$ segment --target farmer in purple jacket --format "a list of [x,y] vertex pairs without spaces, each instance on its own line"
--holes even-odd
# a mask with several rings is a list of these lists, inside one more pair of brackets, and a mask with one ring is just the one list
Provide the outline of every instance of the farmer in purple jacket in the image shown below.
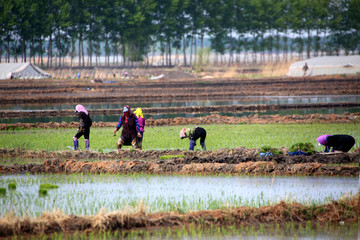
[[322,135],[317,138],[317,141],[321,144],[325,146],[325,152],[329,152],[332,146],[332,148],[331,152],[348,152],[355,144],[355,140],[352,136],[348,135]]
[[144,133],[145,121],[141,108],[137,108],[134,112],[135,115],[137,116],[140,128],[141,137],[137,137],[137,146],[141,151],[142,149],[142,142]]
[[140,128],[139,124],[138,119],[134,113],[132,113],[130,107],[126,104],[123,108],[123,115],[121,116],[118,124],[113,132],[115,137],[117,131],[123,126],[122,132],[120,137],[117,143],[117,150],[119,151],[124,144],[131,144],[135,150],[137,147],[137,137],[141,137]]

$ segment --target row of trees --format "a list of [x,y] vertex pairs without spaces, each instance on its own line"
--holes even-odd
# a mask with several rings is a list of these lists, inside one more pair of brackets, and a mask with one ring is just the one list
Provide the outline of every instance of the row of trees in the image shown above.
[[180,54],[184,65],[192,64],[203,56],[205,38],[210,39],[210,49],[218,56],[227,54],[229,64],[239,61],[241,53],[244,61],[248,60],[248,52],[254,61],[257,55],[260,61],[265,61],[266,55],[272,61],[288,60],[288,53],[297,52],[301,58],[315,55],[347,53],[352,54],[360,52],[360,0],[0,0],[0,62],[20,61],[25,62],[32,61],[42,66],[61,66],[67,56],[71,61],[72,66],[76,59],[79,66],[92,66],[100,64],[100,56],[105,57],[105,65],[118,64],[129,66],[136,62],[142,61],[149,65],[150,55],[154,56],[154,52],[160,52],[164,65],[174,65],[173,55],[178,62]]

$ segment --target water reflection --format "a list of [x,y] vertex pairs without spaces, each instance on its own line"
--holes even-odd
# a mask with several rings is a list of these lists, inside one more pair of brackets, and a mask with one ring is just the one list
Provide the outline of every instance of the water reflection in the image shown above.
[[[158,108],[165,107],[181,107],[204,106],[213,106],[218,105],[222,106],[229,105],[247,105],[262,104],[269,105],[292,104],[304,104],[327,103],[352,102],[360,102],[360,95],[349,95],[345,96],[339,95],[317,96],[307,95],[309,96],[267,96],[261,97],[255,96],[237,97],[236,99],[232,99],[221,101],[182,101],[143,103],[142,102],[130,103],[126,102],[112,103],[89,103],[83,104],[88,109],[118,109],[126,104],[130,104],[131,107],[138,107],[147,108],[154,107]],[[25,111],[40,110],[59,110],[74,109],[76,104],[36,104],[6,105],[0,105],[0,110],[21,110]]]
[[[226,206],[230,207],[249,206],[257,207],[276,203],[282,200],[295,201],[306,205],[327,203],[328,201],[340,199],[343,195],[354,196],[358,191],[358,177],[338,177],[278,176],[274,178],[261,176],[169,176],[139,175],[135,176],[127,175],[73,175],[4,175],[0,177],[0,187],[6,187],[9,182],[14,180],[17,184],[16,191],[8,193],[9,197],[1,198],[0,218],[13,210],[16,215],[23,215],[27,213],[31,216],[38,216],[46,210],[51,210],[55,208],[62,209],[66,214],[85,215],[93,215],[99,212],[101,208],[105,207],[110,211],[122,209],[127,206],[137,206],[140,201],[144,202],[150,212],[165,211],[171,211],[178,208],[184,211],[218,209]],[[50,183],[58,185],[58,189],[50,190],[48,196],[44,198],[38,195],[40,183]]]

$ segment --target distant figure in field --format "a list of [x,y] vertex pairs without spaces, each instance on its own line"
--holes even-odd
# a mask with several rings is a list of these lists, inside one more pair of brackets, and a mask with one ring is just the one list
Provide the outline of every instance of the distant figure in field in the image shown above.
[[81,75],[79,71],[77,74],[77,78],[79,79]]
[[303,74],[304,77],[309,69],[308,65],[307,64],[306,62],[305,65],[304,64],[302,71],[304,72],[304,76]]
[[141,108],[137,108],[134,112],[135,115],[137,116],[140,128],[140,131],[141,137],[137,137],[137,148],[141,150],[142,150],[142,144],[144,133],[145,129],[144,131],[145,123],[145,119],[142,112]]
[[76,109],[75,113],[76,112],[80,121],[80,125],[79,126],[78,131],[74,137],[73,136],[74,150],[78,150],[79,146],[78,139],[82,136],[84,136],[85,142],[85,146],[86,150],[89,150],[90,144],[89,138],[90,132],[90,128],[92,124],[92,121],[90,117],[88,112],[83,105],[78,105],[74,108]]
[[332,148],[331,152],[348,152],[355,144],[355,140],[352,136],[348,135],[322,135],[317,138],[317,141],[321,144],[325,146],[325,152],[330,152],[331,147]]
[[135,150],[137,147],[137,137],[142,137],[141,133],[140,132],[140,126],[138,120],[138,119],[134,113],[132,113],[130,107],[126,104],[123,108],[123,115],[121,116],[118,124],[113,132],[115,137],[117,131],[123,126],[122,132],[120,137],[117,143],[117,150],[119,151],[122,147],[123,145],[132,143],[131,144]]
[[204,128],[198,127],[196,127],[192,129],[188,128],[183,128],[180,132],[180,137],[181,139],[185,138],[189,138],[190,140],[190,145],[189,150],[194,150],[194,148],[196,144],[196,140],[200,138],[200,144],[203,150],[206,151],[205,138],[206,140],[206,131]]

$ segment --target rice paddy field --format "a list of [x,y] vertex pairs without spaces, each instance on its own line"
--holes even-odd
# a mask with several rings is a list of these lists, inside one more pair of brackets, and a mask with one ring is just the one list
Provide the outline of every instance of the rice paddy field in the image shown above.
[[[151,82],[147,79],[113,79],[109,82],[91,79],[80,79],[76,82],[68,79],[36,80],[22,80],[16,83],[6,81],[0,87],[0,102],[5,105],[0,108],[1,121],[0,142],[0,238],[17,239],[359,239],[359,159],[360,126],[358,110],[360,80],[358,76],[317,77],[304,79],[281,78],[237,79],[195,79],[191,75],[188,79],[168,78]],[[119,115],[106,113],[120,110],[123,102],[149,110],[144,116],[151,119],[152,124],[145,127],[143,151],[135,150],[125,145],[122,151],[116,153],[116,143],[121,134],[113,135]],[[81,151],[74,151],[72,138],[77,131],[77,120],[73,114],[73,105],[81,100],[89,103],[88,110],[98,114],[93,116],[94,124],[90,132],[90,151],[85,150],[83,138],[79,141]],[[323,155],[324,148],[315,139],[322,134],[348,134],[355,138],[356,144],[348,153]],[[198,141],[194,152],[188,151],[190,140],[178,138],[181,128],[200,126],[207,130],[206,146],[208,151],[203,151]],[[308,143],[314,145],[315,155],[290,157],[287,151],[293,144]],[[264,146],[280,149],[284,152],[278,156],[259,157],[259,151]],[[255,110],[267,106],[266,112],[246,112],[229,110],[251,104]],[[37,127],[36,123],[47,123],[46,127]],[[212,113],[210,104],[218,107]],[[137,102],[140,93],[143,97],[142,102]],[[182,119],[193,118],[191,123]],[[187,88],[188,94],[180,94]],[[265,123],[265,119],[276,119]],[[198,105],[204,108],[194,110]],[[283,110],[277,110],[280,104]]]
[[[318,144],[316,140],[317,137],[324,134],[348,134],[354,137],[356,141],[354,149],[358,148],[360,143],[360,124],[344,124],[249,124],[227,125],[209,125],[201,126],[206,129],[207,133],[206,145],[208,150],[229,149],[241,146],[248,148],[260,148],[265,145],[279,148],[284,147],[288,148],[292,145],[299,142],[308,142],[312,143],[317,151],[323,151],[323,147]],[[5,131],[0,131],[0,148],[11,148],[31,150],[62,151],[72,149],[72,137],[77,131],[77,129],[65,128],[67,129],[33,129],[29,130],[21,129],[12,129]],[[195,125],[180,126],[169,126],[147,127],[144,134],[143,150],[156,150],[179,149],[184,150],[188,149],[189,140],[179,138],[179,131],[185,127],[194,127]],[[116,150],[116,143],[120,135],[113,136],[113,128],[91,128],[90,137],[90,148],[95,151],[107,152]],[[80,148],[84,149],[84,143],[82,137],[79,142]],[[200,150],[202,146],[198,145],[194,150]]]

